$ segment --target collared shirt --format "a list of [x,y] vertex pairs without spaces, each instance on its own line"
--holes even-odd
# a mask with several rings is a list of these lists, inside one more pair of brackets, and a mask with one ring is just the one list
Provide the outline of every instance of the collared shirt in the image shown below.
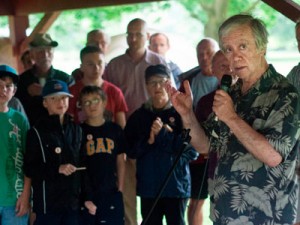
[[175,82],[177,88],[179,88],[181,83],[179,79],[179,75],[183,73],[182,72],[178,65],[174,63],[175,62],[168,60],[170,61],[167,61],[169,67],[171,72],[172,72]]
[[111,60],[106,69],[103,78],[108,81],[114,84],[122,90],[128,107],[128,111],[126,115],[127,118],[138,108],[148,99],[148,96],[146,88],[145,75],[145,71],[147,67],[151,65],[162,64],[167,65],[165,61],[162,57],[155,53],[146,49],[145,54],[142,60],[137,63],[133,61],[129,55],[127,49],[126,53]]
[[297,66],[293,67],[293,68],[289,73],[287,76],[287,79],[296,87],[299,92],[300,90],[300,62]]
[[[298,65],[294,66],[292,70],[291,70],[287,76],[287,78],[290,82],[291,83],[297,88],[298,92],[300,92],[300,62]],[[300,213],[298,209],[297,214],[297,217],[296,222],[299,222],[300,220]],[[299,196],[298,199],[298,208],[299,210],[300,208],[300,197]],[[299,192],[299,195],[300,196],[300,190]],[[297,178],[300,179],[300,177]]]
[[[26,71],[20,75],[20,79],[18,83],[18,87],[15,95],[21,102],[24,108],[29,120],[31,127],[39,117],[43,115],[47,115],[48,114],[47,110],[43,107],[43,103],[42,105],[43,100],[42,96],[31,96],[28,92],[28,88],[31,84],[35,83],[39,83],[42,85],[36,75],[36,66],[32,66],[34,67]],[[48,72],[48,74],[46,80],[57,79],[66,82],[69,86],[73,81],[73,80],[71,76],[62,71],[55,69],[54,69],[52,65]]]
[[271,64],[269,68],[248,92],[243,95],[241,92],[241,82],[239,82],[230,89],[229,93],[232,98],[237,114],[254,129],[265,137],[274,148],[283,158],[282,162],[276,167],[269,167],[259,160],[254,157],[243,145],[224,123],[214,121],[213,115],[203,124],[207,133],[210,138],[211,150],[216,152],[218,156],[218,161],[213,180],[209,184],[209,191],[212,198],[212,208],[211,219],[217,224],[292,224],[295,217],[298,192],[297,177],[295,171],[299,148],[298,142],[299,136],[299,98],[297,90],[282,76],[276,72]]

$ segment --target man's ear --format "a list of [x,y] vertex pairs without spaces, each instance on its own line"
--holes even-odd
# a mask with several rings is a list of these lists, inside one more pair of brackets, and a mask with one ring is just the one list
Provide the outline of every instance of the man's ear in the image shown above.
[[266,49],[264,49],[263,54],[265,57],[266,55]]
[[266,53],[267,49],[265,48],[258,50],[262,55],[262,56],[266,56]]

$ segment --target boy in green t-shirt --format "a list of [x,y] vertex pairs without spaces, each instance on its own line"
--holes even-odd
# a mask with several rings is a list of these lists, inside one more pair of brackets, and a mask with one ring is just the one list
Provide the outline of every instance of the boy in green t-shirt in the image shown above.
[[26,225],[28,222],[28,215],[30,191],[30,178],[24,177],[23,168],[23,158],[25,150],[26,135],[29,128],[28,122],[25,116],[19,112],[13,109],[8,107],[8,103],[14,95],[16,91],[16,85],[18,81],[18,76],[16,70],[9,66],[5,65],[0,65],[0,131],[1,135],[0,150],[0,218],[1,216],[0,225]]

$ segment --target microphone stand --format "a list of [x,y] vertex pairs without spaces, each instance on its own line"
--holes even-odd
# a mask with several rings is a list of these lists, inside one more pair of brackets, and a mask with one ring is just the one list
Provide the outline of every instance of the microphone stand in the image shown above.
[[190,134],[189,136],[190,130],[191,129],[183,129],[182,134],[183,143],[177,156],[172,166],[169,170],[160,188],[158,193],[155,198],[155,200],[150,210],[145,218],[140,225],[146,225],[151,215],[161,196],[164,190],[168,183],[169,179],[170,179],[173,172],[177,165],[182,154],[186,148],[188,146],[191,139]]

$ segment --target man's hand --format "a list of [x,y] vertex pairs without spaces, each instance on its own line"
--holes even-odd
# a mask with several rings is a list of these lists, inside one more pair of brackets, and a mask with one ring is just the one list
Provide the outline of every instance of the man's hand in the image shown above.
[[36,83],[33,83],[28,86],[27,90],[30,96],[40,96],[42,92],[42,86],[40,84]]
[[183,84],[185,92],[186,93],[181,92],[177,90],[169,84],[166,84],[166,88],[171,100],[172,104],[178,113],[183,117],[192,113],[193,113],[193,104],[192,106],[193,101],[193,97],[192,93],[191,88],[188,81],[186,79]]
[[215,95],[214,97],[213,108],[212,106],[213,111],[219,120],[224,121],[222,122],[226,123],[231,120],[238,115],[236,114],[233,103],[231,98],[228,94],[228,93],[222,90],[217,90]]

